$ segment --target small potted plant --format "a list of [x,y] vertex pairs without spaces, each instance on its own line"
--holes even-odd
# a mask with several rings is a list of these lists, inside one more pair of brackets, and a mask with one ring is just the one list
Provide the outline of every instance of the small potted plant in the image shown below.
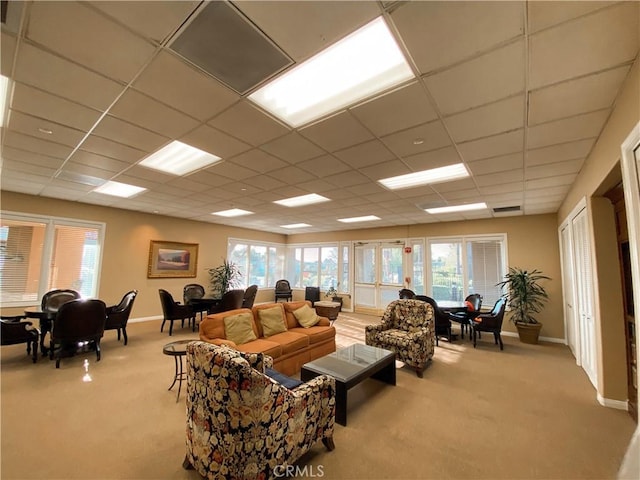
[[[339,296],[336,288],[332,283],[325,293],[325,298],[330,298],[334,302],[340,303],[340,311],[342,306],[343,301],[342,297]],[[338,281],[337,285],[338,287],[340,283]]]
[[537,344],[540,330],[543,325],[533,316],[541,311],[548,298],[546,290],[539,282],[543,280],[550,280],[550,278],[537,269],[528,271],[511,266],[503,281],[496,286],[505,287],[508,304],[511,310],[510,320],[516,325],[521,343]]

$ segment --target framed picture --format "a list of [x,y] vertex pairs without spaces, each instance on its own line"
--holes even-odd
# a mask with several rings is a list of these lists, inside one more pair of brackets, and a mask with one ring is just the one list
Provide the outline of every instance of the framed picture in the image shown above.
[[152,240],[150,243],[148,266],[148,278],[167,278],[196,277],[198,250],[198,244],[162,241],[156,241]]

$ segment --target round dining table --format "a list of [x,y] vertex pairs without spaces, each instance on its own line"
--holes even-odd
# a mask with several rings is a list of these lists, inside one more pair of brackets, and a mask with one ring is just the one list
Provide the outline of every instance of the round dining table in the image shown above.
[[48,355],[49,351],[48,347],[45,346],[45,341],[44,339],[47,333],[50,332],[57,313],[56,311],[44,310],[39,306],[32,306],[24,308],[24,313],[26,317],[39,320],[40,338],[40,346],[43,356]]

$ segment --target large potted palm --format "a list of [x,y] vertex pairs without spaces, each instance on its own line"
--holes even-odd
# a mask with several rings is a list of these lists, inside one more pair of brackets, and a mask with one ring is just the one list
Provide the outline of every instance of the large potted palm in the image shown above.
[[210,285],[213,296],[219,298],[230,289],[239,285],[239,281],[242,275],[238,266],[234,263],[225,259],[223,259],[222,265],[207,269],[210,276]]
[[538,282],[551,279],[536,269],[528,271],[515,267],[510,267],[505,279],[496,285],[506,289],[507,302],[510,309],[510,319],[516,326],[519,335],[520,341],[524,343],[537,344],[542,324],[533,316],[541,311],[548,298],[547,290]]

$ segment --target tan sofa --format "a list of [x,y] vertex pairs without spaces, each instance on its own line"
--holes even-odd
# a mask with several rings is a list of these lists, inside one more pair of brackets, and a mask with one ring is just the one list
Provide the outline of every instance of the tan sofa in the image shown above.
[[[238,309],[209,315],[200,323],[199,334],[201,340],[218,345],[227,345],[242,352],[251,353],[263,353],[273,358],[273,368],[287,375],[292,375],[300,371],[302,365],[306,363],[335,351],[336,347],[335,339],[336,331],[327,317],[320,317],[316,325],[306,328],[297,321],[293,312],[305,305],[311,306],[311,302],[305,301],[259,304],[250,309]],[[256,338],[245,343],[237,343],[227,338],[225,331],[225,318],[232,317],[247,313],[251,313],[251,326]],[[259,311],[264,309],[276,309],[269,312],[281,310],[282,321],[285,325],[285,331],[265,337]]]

